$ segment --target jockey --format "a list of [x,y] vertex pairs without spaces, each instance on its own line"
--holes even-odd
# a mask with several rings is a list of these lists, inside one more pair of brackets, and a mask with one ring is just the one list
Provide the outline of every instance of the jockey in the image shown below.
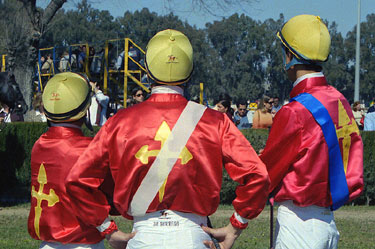
[[[248,220],[256,217],[263,210],[266,201],[269,180],[265,166],[247,140],[226,115],[193,102],[187,101],[183,96],[185,83],[190,80],[193,70],[193,50],[189,39],[179,31],[169,29],[157,33],[148,43],[145,62],[149,78],[152,82],[152,94],[146,101],[120,111],[104,125],[86,151],[77,162],[67,178],[67,189],[78,217],[89,226],[98,228],[106,237],[114,248],[165,248],[174,248],[203,249],[213,245],[209,233],[216,237],[222,246],[230,248],[243,229],[247,228]],[[233,203],[235,211],[226,227],[218,229],[207,228],[207,217],[215,212],[219,204],[223,170],[223,164],[230,177],[239,183],[236,192],[237,196]],[[115,223],[107,218],[109,205],[98,187],[107,172],[110,172],[114,180],[114,204],[122,216],[133,220],[133,234],[126,234],[117,230]]]
[[48,120],[49,130],[41,136],[34,145],[31,154],[31,207],[28,220],[28,231],[32,238],[42,241],[40,248],[47,249],[51,248],[66,249],[81,248],[104,249],[103,235],[96,229],[79,222],[75,215],[65,189],[65,178],[76,161],[90,143],[92,139],[83,135],[81,127],[86,118],[86,113],[91,101],[91,92],[88,80],[81,75],[75,73],[68,72],[58,74],[49,80],[45,88],[42,96],[44,107],[44,112]]
[[282,107],[274,118],[272,127],[265,148],[260,157],[267,167],[271,182],[270,191],[274,196],[274,200],[279,204],[277,220],[275,248],[311,248],[318,249],[337,248],[339,236],[335,223],[333,212],[342,205],[354,199],[360,195],[363,189],[363,146],[360,134],[348,102],[342,94],[333,87],[329,85],[322,71],[322,64],[328,59],[331,41],[329,31],[319,16],[310,15],[299,15],[288,21],[277,35],[281,42],[284,59],[284,66],[289,79],[293,82],[293,88],[290,94],[290,103]]

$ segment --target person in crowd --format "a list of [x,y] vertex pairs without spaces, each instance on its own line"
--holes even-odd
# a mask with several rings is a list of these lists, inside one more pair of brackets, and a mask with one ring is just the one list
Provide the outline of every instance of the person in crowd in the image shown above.
[[271,182],[269,191],[274,197],[274,201],[279,205],[277,215],[275,242],[274,248],[302,248],[329,249],[338,247],[339,236],[332,211],[359,196],[363,189],[363,143],[349,104],[343,95],[333,87],[327,84],[326,78],[322,72],[322,63],[328,59],[331,40],[327,27],[319,16],[309,15],[300,15],[292,18],[285,24],[277,35],[281,42],[284,59],[284,66],[289,80],[293,82],[293,88],[290,94],[291,100],[279,110],[275,118],[264,150],[260,156],[267,167]]
[[[193,49],[187,37],[179,31],[169,29],[157,33],[148,43],[146,55],[147,74],[153,81],[151,97],[133,107],[121,110],[102,127],[93,141],[77,162],[67,178],[66,185],[74,209],[79,219],[86,224],[101,230],[114,248],[194,248],[201,249],[214,246],[208,233],[217,238],[222,248],[230,248],[248,223],[248,219],[255,218],[263,209],[267,198],[268,178],[266,169],[247,140],[227,116],[191,101],[187,101],[183,96],[184,86],[190,79],[193,69]],[[233,202],[235,212],[226,227],[217,229],[207,228],[207,216],[213,214],[218,207],[223,165],[231,177],[240,183],[236,189],[237,197]],[[122,216],[133,219],[133,230],[137,233],[127,234],[117,229],[115,222],[108,219],[109,205],[98,188],[107,171],[111,173],[115,182],[114,191],[114,203]],[[161,63],[170,60],[173,64]]]
[[272,98],[273,100],[273,104],[271,114],[272,112],[274,116],[280,109],[281,109],[282,105],[281,106],[279,102],[279,98],[280,97],[276,96]]
[[1,106],[0,113],[0,123],[22,122],[24,121],[23,114],[18,112],[11,112],[11,110],[9,106],[7,104],[3,103],[0,102],[0,108]]
[[85,70],[86,60],[86,45],[82,45],[80,48],[80,50],[78,56],[78,67],[81,72],[83,72]]
[[363,130],[363,123],[362,125],[361,121],[364,116],[364,113],[362,109],[361,104],[359,101],[355,101],[353,104],[352,109],[353,115],[357,124],[358,128],[361,130]]
[[252,126],[252,119],[249,118],[248,113],[247,106],[247,102],[244,100],[240,100],[237,104],[237,110],[234,114],[233,119],[236,125],[240,130],[243,129],[251,128]]
[[[132,58],[134,60],[128,59],[128,70],[139,70],[139,66],[134,62],[139,62],[141,58],[140,53],[140,51],[131,44],[129,45],[128,56]],[[124,63],[125,51],[122,51],[118,57],[116,62],[115,67],[118,70],[124,70]]]
[[34,114],[32,115],[34,123],[35,122],[47,122],[47,119],[44,113],[43,108],[42,93],[38,91],[33,99],[32,104]]
[[[41,70],[42,73],[45,74],[52,73],[53,61],[52,56],[51,54],[47,54],[47,59],[43,62]],[[44,58],[43,56],[42,58]]]
[[131,93],[132,97],[131,101],[129,106],[130,106],[143,102],[145,99],[145,93],[141,87],[135,87],[132,91]]
[[375,104],[369,108],[365,117],[364,118],[364,130],[367,131],[374,131],[375,129]]
[[222,93],[224,94],[220,94],[216,101],[214,103],[214,109],[218,111],[227,115],[229,119],[233,121],[233,117],[234,111],[231,106],[231,97],[228,95],[230,94]]
[[76,60],[75,55],[76,54],[72,54],[70,61],[69,63],[69,55],[68,51],[64,51],[60,59],[59,66],[59,68],[58,68],[60,72],[65,72],[69,70],[67,69],[71,70],[73,62],[74,61]]
[[90,82],[90,85],[92,89],[93,95],[91,98],[91,105],[89,109],[89,113],[90,121],[92,126],[103,126],[107,120],[107,110],[110,98],[102,92],[98,83],[94,82]]
[[97,249],[104,249],[103,236],[98,229],[82,224],[76,217],[70,201],[66,194],[65,181],[66,177],[78,158],[89,144],[92,139],[83,135],[81,127],[85,120],[91,97],[89,83],[85,78],[78,74],[69,72],[65,72],[56,75],[48,81],[43,93],[42,98],[44,105],[44,112],[48,120],[49,128],[34,144],[31,154],[31,206],[28,219],[28,231],[31,237],[37,240],[41,240],[40,248],[47,249],[53,248],[66,249],[86,248]]
[[273,117],[271,113],[273,104],[273,99],[267,96],[264,96],[260,102],[258,106],[258,108],[255,112],[253,116],[253,124],[252,128],[255,129],[269,129],[272,125],[273,121]]
[[[104,67],[105,55],[105,48],[103,48],[97,53],[96,53],[91,64],[90,69],[94,74],[100,74],[102,71]],[[108,64],[111,64],[113,60],[112,56],[113,50],[113,45],[112,43],[108,43]]]

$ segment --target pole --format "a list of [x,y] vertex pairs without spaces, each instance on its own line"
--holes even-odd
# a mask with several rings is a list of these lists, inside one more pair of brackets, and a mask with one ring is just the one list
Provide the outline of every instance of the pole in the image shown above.
[[356,43],[356,58],[355,77],[355,82],[354,97],[354,101],[359,101],[359,89],[360,67],[360,15],[361,5],[360,0],[358,0],[358,15],[357,24]]

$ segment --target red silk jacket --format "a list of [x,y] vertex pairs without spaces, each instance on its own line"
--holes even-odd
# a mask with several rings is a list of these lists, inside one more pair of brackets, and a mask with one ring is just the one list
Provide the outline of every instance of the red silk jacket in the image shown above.
[[[81,218],[93,226],[99,226],[108,215],[109,207],[105,197],[96,189],[109,169],[115,182],[114,193],[114,203],[118,211],[125,217],[132,218],[127,212],[133,197],[160,149],[162,141],[157,139],[162,133],[169,134],[187,103],[186,99],[180,94],[159,94],[152,94],[147,101],[120,111],[102,127],[86,151],[78,160],[67,179],[67,189],[74,203],[73,207]],[[230,120],[223,114],[213,110],[207,109],[198,123],[190,138],[185,146],[192,156],[189,160],[178,159],[167,179],[163,194],[160,190],[148,208],[147,213],[165,209],[198,214],[204,216],[210,215],[215,212],[219,204],[219,196],[222,180],[222,173],[223,164],[231,178],[239,183],[236,190],[237,198],[233,201],[233,205],[238,214],[244,218],[250,219],[256,217],[263,209],[266,201],[269,181],[266,169],[248,141]]]
[[[297,206],[304,206],[315,205],[323,207],[328,207],[332,205],[332,201],[329,186],[329,174],[328,147],[325,141],[322,130],[310,112],[299,102],[295,101],[282,107],[275,117],[264,151],[260,157],[267,167],[271,181],[270,192],[274,191],[276,203],[292,199]],[[310,93],[322,103],[328,111],[334,123],[341,151],[350,195],[348,200],[352,200],[359,196],[363,189],[363,143],[349,104],[343,95],[333,87],[328,85],[324,76],[304,79],[294,87],[290,95],[291,98],[305,92]]]
[[97,229],[79,223],[71,207],[71,203],[66,194],[65,183],[66,176],[78,158],[88,146],[92,139],[88,137],[84,137],[80,129],[76,128],[62,127],[50,127],[48,131],[42,135],[33,147],[31,157],[31,207],[28,222],[28,230],[30,235],[35,239],[52,242],[87,244],[94,244],[100,242],[103,238]]

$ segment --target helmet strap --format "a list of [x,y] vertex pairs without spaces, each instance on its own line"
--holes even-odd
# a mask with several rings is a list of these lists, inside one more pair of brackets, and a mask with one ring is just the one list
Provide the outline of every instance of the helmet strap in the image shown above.
[[297,65],[312,65],[321,66],[322,63],[310,61],[305,60],[296,58],[293,54],[292,60],[288,63],[286,63],[286,53],[287,52],[283,51],[283,59],[285,70],[288,71],[292,66]]

